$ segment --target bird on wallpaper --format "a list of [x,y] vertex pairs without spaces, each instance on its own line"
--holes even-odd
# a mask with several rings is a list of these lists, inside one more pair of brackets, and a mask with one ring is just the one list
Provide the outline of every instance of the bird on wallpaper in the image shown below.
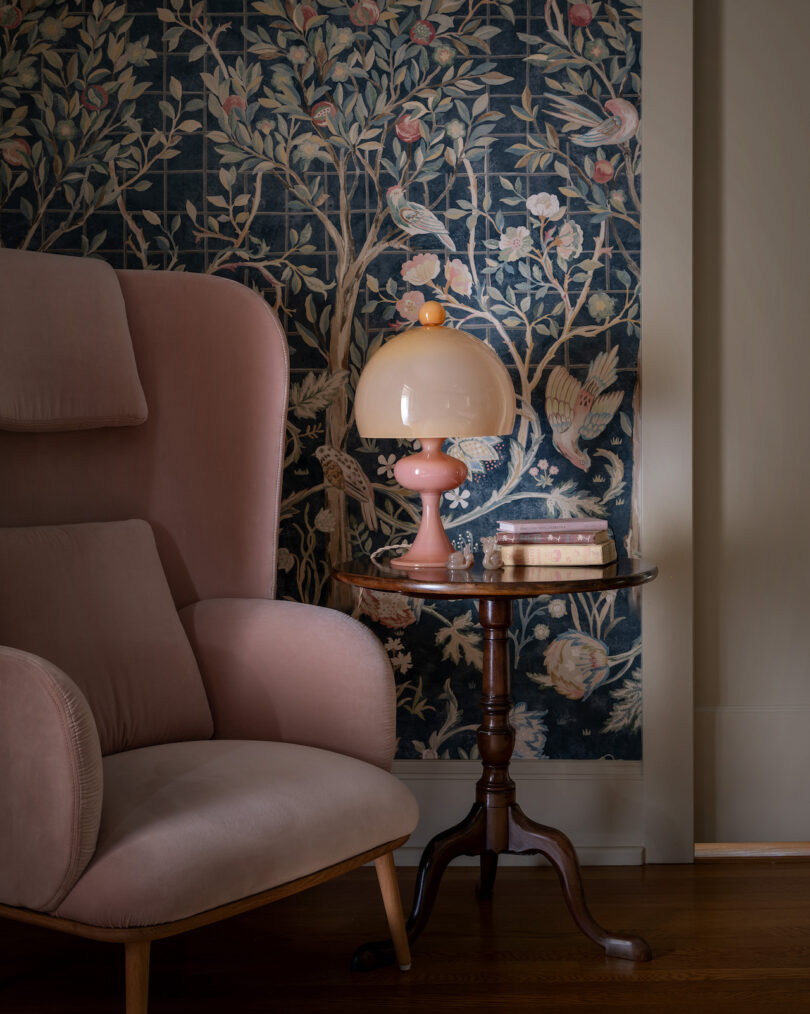
[[456,248],[448,233],[446,226],[426,206],[407,200],[403,186],[395,185],[386,191],[387,202],[392,219],[396,225],[410,235],[435,235],[449,251],[455,252]]
[[374,505],[374,493],[369,480],[356,460],[348,454],[329,445],[322,445],[316,449],[315,455],[322,467],[325,480],[327,484],[345,492],[360,503],[363,519],[370,530],[378,530],[378,521]]
[[550,103],[557,108],[549,114],[566,121],[590,128],[583,133],[571,135],[571,140],[578,145],[588,147],[624,143],[636,134],[639,124],[638,112],[633,104],[622,98],[612,98],[603,105],[609,116],[603,119],[589,110],[568,99],[557,96],[550,96]]
[[578,468],[587,471],[591,464],[589,454],[579,447],[579,441],[593,439],[601,433],[613,417],[623,398],[621,390],[602,394],[616,379],[617,345],[608,351],[599,353],[591,363],[584,384],[575,379],[564,366],[558,365],[551,372],[546,388],[545,411],[552,430],[553,446]]

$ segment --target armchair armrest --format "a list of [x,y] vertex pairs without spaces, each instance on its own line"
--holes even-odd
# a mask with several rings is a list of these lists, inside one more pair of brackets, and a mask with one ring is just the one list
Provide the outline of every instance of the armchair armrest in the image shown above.
[[381,642],[359,622],[333,609],[292,602],[257,599],[210,599],[182,609],[180,614],[198,661],[209,699],[217,738],[283,741],[319,747],[362,759],[390,771],[395,745],[395,686],[391,667]]
[[63,671],[39,656],[7,647],[0,647],[0,903],[48,912],[54,910],[80,877],[95,851],[101,814],[103,783],[101,748],[95,722],[83,693]]

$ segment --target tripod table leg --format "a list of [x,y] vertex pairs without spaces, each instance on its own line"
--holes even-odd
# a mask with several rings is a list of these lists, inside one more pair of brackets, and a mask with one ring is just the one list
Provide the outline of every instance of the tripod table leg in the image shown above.
[[589,911],[585,900],[580,868],[576,853],[570,840],[559,830],[536,823],[526,816],[515,803],[509,810],[509,839],[510,853],[542,853],[556,869],[567,905],[576,923],[583,933],[604,949],[607,956],[636,961],[649,961],[652,956],[649,946],[641,937],[612,934],[597,923]]
[[487,850],[481,853],[480,862],[480,877],[476,889],[477,897],[481,900],[488,900],[492,898],[498,863],[498,853],[491,850]]
[[[440,881],[446,867],[453,859],[461,855],[477,855],[483,852],[486,826],[484,809],[478,804],[474,804],[467,816],[458,824],[438,834],[428,843],[422,855],[415,884],[413,906],[406,925],[409,943],[413,943],[424,929],[436,898]],[[352,959],[352,969],[356,971],[367,970],[394,962],[394,949],[390,939],[366,944],[358,948]]]

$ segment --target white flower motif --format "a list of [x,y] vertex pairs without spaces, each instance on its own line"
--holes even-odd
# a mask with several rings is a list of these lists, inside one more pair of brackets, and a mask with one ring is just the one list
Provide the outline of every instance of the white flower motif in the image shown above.
[[565,263],[572,257],[578,256],[582,251],[583,233],[581,227],[577,224],[569,220],[565,222],[558,232],[557,241],[557,253],[558,261]]
[[386,478],[393,478],[394,472],[394,468],[396,461],[396,456],[393,454],[387,456],[381,455],[378,456],[378,462],[377,475],[385,475]]
[[592,294],[588,302],[588,311],[593,318],[598,321],[604,321],[613,314],[615,305],[614,301],[605,291],[599,291]]
[[554,618],[560,618],[566,614],[567,610],[567,604],[565,600],[561,599],[554,599],[549,602],[548,608],[549,614]]
[[472,276],[469,270],[460,259],[454,258],[446,265],[445,272],[447,281],[451,289],[461,295],[470,296],[472,289]]
[[400,652],[403,648],[402,642],[400,638],[388,638],[385,643],[385,649],[389,652]]
[[448,136],[453,139],[456,139],[463,136],[467,130],[465,126],[459,119],[454,119],[445,124],[445,129]]
[[[43,39],[52,42],[58,41],[64,35],[66,30],[60,18],[53,17],[46,17],[40,22],[39,31]],[[11,11],[14,12],[14,7],[11,7]]]
[[544,624],[537,624],[534,628],[534,637],[538,640],[545,640],[549,637],[550,629],[548,625]]
[[413,285],[425,285],[434,279],[440,270],[440,262],[437,254],[429,253],[427,254],[418,254],[403,264],[401,274],[405,281]]
[[513,261],[531,252],[532,242],[529,230],[523,226],[509,227],[499,237],[499,246],[501,251],[500,258],[505,261]]
[[316,156],[321,149],[321,142],[316,138],[309,138],[299,142],[296,149],[296,154],[300,157],[306,160],[310,160]]
[[330,509],[324,508],[317,513],[314,523],[315,529],[324,533],[329,533],[334,531],[336,526],[336,520],[334,515]]
[[470,490],[463,490],[457,493],[454,489],[445,493],[445,495],[450,505],[450,509],[454,509],[457,507],[464,509],[469,506]]
[[556,214],[560,209],[559,200],[555,195],[545,192],[529,195],[526,201],[526,207],[530,212],[538,217],[545,218],[550,218]]

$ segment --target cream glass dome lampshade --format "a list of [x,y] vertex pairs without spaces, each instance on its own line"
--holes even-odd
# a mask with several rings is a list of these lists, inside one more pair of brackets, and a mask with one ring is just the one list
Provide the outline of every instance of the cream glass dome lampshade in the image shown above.
[[446,314],[440,303],[431,301],[422,305],[419,316],[422,326],[405,331],[382,346],[371,358],[360,376],[355,397],[355,416],[361,437],[402,438],[421,439],[422,451],[397,461],[395,476],[402,486],[422,493],[422,521],[411,549],[391,562],[393,566],[408,567],[444,565],[453,549],[442,527],[439,512],[440,494],[461,484],[467,476],[466,464],[440,450],[446,436],[466,437],[511,434],[516,410],[514,387],[504,364],[487,345],[466,332],[442,326]]
[[441,304],[430,301],[420,308],[421,327],[409,329],[387,342],[372,356],[361,375],[355,396],[355,412],[359,434],[364,437],[409,438],[498,435],[511,433],[515,416],[515,396],[513,384],[503,363],[492,349],[469,333],[442,326],[445,314]]

